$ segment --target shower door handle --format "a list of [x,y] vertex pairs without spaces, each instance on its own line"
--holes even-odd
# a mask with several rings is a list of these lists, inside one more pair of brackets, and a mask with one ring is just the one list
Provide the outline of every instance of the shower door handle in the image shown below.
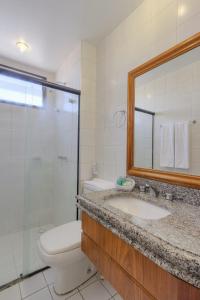
[[58,156],[57,158],[61,160],[67,161],[67,159],[68,161],[67,156]]

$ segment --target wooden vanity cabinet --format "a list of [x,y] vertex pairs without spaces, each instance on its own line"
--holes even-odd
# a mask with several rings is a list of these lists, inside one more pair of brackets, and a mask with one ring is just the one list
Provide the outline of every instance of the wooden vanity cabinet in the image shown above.
[[168,273],[131,246],[122,240],[116,235],[99,223],[90,217],[87,213],[83,212],[82,215],[82,227],[83,231],[82,236],[82,242],[81,246],[83,251],[90,259],[102,274],[113,286],[122,297],[125,300],[151,300],[155,299],[160,300],[200,300],[200,290]]

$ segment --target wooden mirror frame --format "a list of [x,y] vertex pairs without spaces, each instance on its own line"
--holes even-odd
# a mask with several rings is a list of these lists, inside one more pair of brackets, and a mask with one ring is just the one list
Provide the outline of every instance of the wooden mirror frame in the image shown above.
[[152,179],[179,185],[200,189],[200,176],[193,175],[189,175],[175,172],[169,172],[158,170],[134,167],[134,126],[135,104],[135,79],[139,76],[169,61],[199,46],[200,46],[200,31],[198,33],[189,38],[166,51],[134,69],[128,73],[128,105],[127,144],[127,174],[131,176],[137,176],[145,178]]

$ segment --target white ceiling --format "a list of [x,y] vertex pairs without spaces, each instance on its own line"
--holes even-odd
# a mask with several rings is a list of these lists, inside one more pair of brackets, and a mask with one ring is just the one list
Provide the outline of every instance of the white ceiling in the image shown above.
[[[54,71],[59,67],[63,60],[77,44],[81,40],[86,40],[95,44],[108,34],[142,2],[142,0],[0,0],[0,55],[10,59],[16,60],[22,63],[30,65],[50,71]],[[18,50],[15,45],[18,39],[23,39],[29,43],[31,47],[31,51],[22,54]]]

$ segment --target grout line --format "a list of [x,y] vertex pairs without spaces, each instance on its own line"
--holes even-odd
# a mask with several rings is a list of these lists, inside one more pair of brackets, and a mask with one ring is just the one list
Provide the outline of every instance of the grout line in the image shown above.
[[[63,300],[68,300],[69,298],[69,300],[74,296],[78,294],[79,294],[79,290],[77,288],[74,290],[74,293],[70,296],[68,297],[66,293],[66,298]],[[70,292],[69,291],[69,293],[70,293]],[[72,291],[72,292],[73,292],[73,291]]]
[[114,297],[115,296],[117,295],[117,291],[114,295],[111,295],[111,294],[108,290],[102,283],[102,281],[101,283],[102,279],[99,279],[97,276],[96,278],[98,279],[96,280],[85,287],[84,288],[84,289],[79,290],[79,292],[81,295],[83,300],[88,300],[84,298],[81,292],[82,291],[83,291],[91,285],[97,282],[99,282],[107,292],[109,297],[107,300],[112,300]]
[[[101,285],[102,285],[109,294],[111,297],[112,300],[112,296],[113,298],[117,293],[117,292],[113,295],[111,293],[108,288],[105,287],[103,283],[104,280],[100,280]],[[114,289],[114,288],[113,287],[113,289]]]
[[47,286],[48,286],[48,283],[45,276],[43,271],[41,272],[43,276]]
[[[15,284],[18,286],[19,291],[21,300],[22,300],[22,295],[20,285],[19,283]],[[14,284],[14,286],[15,286],[15,285]]]
[[47,288],[47,286],[44,287],[30,294],[23,298],[22,296],[22,300],[26,299],[31,296]]
[[22,299],[23,299],[22,294],[20,283],[18,283],[20,292],[21,298]]
[[54,300],[52,293],[51,295],[51,291],[48,284],[47,287],[47,288],[50,294],[52,300]]
[[72,295],[70,296],[66,294],[58,296],[60,295],[56,295],[54,288],[54,284],[52,283],[48,285],[47,286],[50,292],[52,299],[54,300],[54,297],[51,291],[50,286],[52,286],[52,290],[54,291],[55,295],[55,296],[60,297],[67,297],[63,300],[68,300],[68,299],[70,300],[71,298],[72,297],[78,294],[79,294],[79,292],[78,288],[76,288],[72,291],[68,293]]
[[[82,299],[85,300],[85,299],[82,294],[80,290],[79,293]],[[70,300],[70,299],[69,298],[69,300]]]
[[[19,282],[19,284],[21,296],[22,300],[25,299],[30,296],[48,287],[48,286],[47,282],[43,273],[43,272],[44,271],[40,272],[37,274],[42,274],[42,276],[43,276],[46,283],[46,285],[38,290],[30,294],[23,298],[22,295],[20,284]],[[30,277],[26,279],[32,278]],[[33,276],[35,276],[34,274]],[[26,280],[25,278],[24,280]],[[21,282],[23,282],[22,280]]]
[[[85,300],[82,294],[79,292],[80,297],[81,295],[82,300]],[[69,300],[70,300],[70,299],[69,298]]]
[[117,297],[118,293],[117,293],[110,298],[108,299],[110,300],[114,299],[116,295]]
[[47,285],[47,288],[49,292],[52,299],[53,300],[54,300],[53,295],[51,292],[50,287],[51,284],[53,287],[53,283],[49,284],[48,283],[46,278],[44,274],[44,271],[41,272]]
[[[80,288],[84,285],[84,283],[80,286],[77,288],[79,292],[82,290],[83,290],[92,284],[98,281],[99,281],[97,277],[96,276],[95,274],[94,278],[97,278],[93,280],[95,281],[89,282],[88,282],[87,286],[86,284],[84,288]],[[90,280],[90,279],[89,278],[89,280]],[[86,281],[86,283],[87,283],[87,282]]]

